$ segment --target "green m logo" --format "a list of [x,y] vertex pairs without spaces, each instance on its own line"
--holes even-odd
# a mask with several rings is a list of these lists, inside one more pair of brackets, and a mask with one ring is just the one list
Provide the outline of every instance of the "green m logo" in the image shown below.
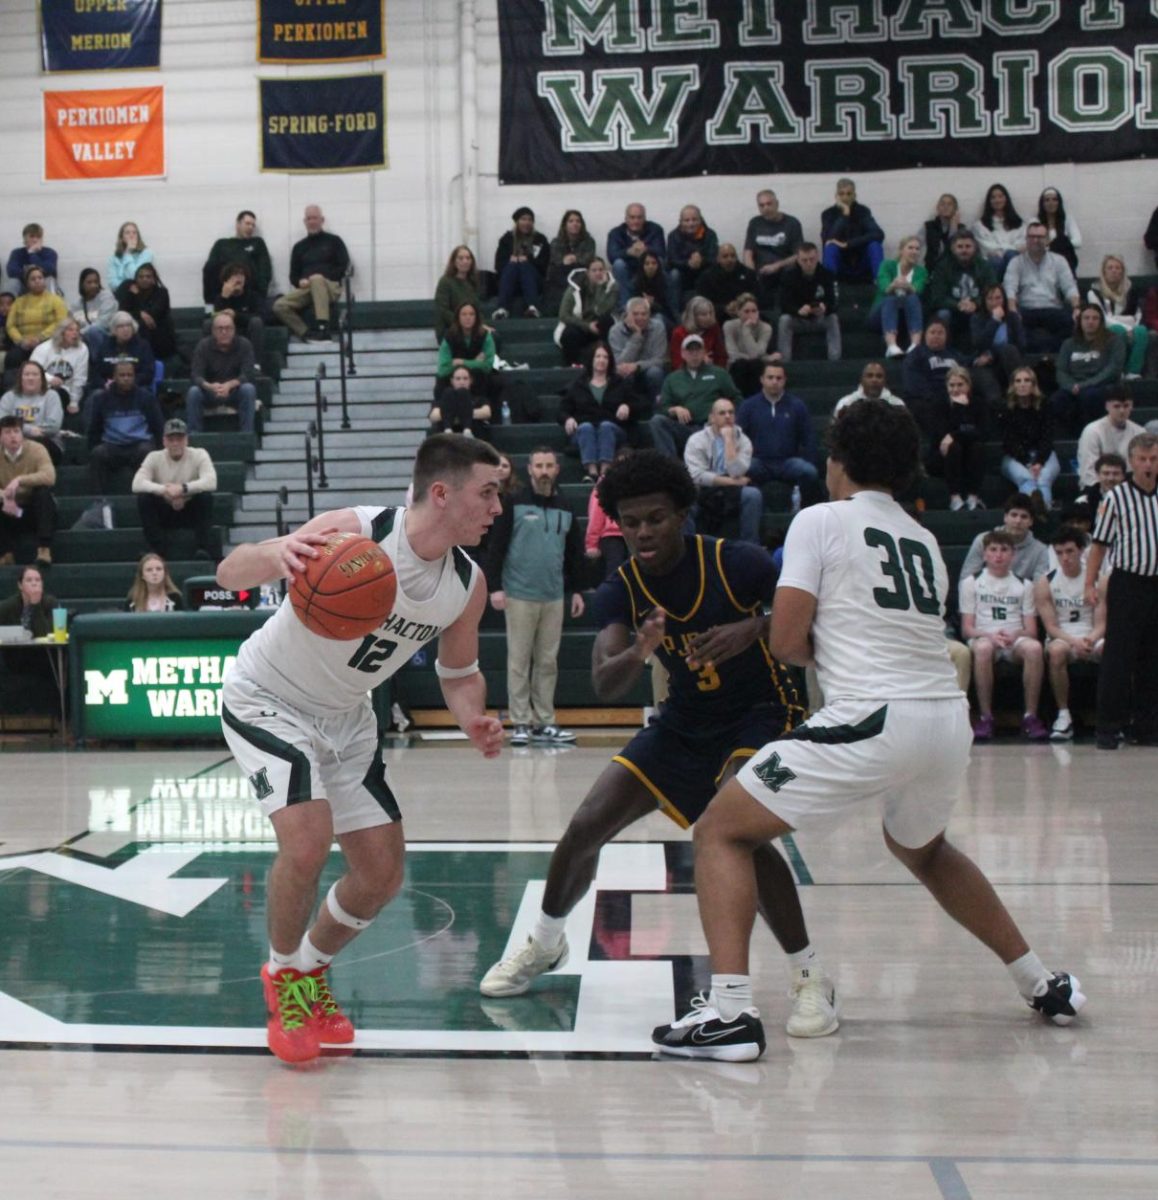
[[274,793],[274,789],[268,780],[267,768],[263,768],[248,778],[257,800],[263,800]]
[[769,758],[753,767],[754,772],[763,784],[773,792],[777,794],[783,786],[797,777],[791,769],[783,765],[779,752],[773,752]]

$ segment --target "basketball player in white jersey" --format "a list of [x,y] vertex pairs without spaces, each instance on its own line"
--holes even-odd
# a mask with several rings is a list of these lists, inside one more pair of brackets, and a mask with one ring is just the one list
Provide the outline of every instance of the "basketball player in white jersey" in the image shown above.
[[893,500],[912,481],[919,464],[919,433],[910,413],[879,400],[863,400],[849,406],[830,426],[827,486],[834,501],[801,511],[789,528],[771,622],[770,650],[779,660],[816,668],[827,703],[805,723],[761,750],[717,794],[695,828],[697,896],[713,969],[710,995],[697,999],[689,1016],[654,1030],[653,1040],[664,1053],[736,1061],[758,1058],[766,1043],[749,976],[749,945],[757,902],[751,855],[757,845],[796,830],[807,830],[872,805],[880,811],[886,845],[951,915],[1001,958],[1029,1005],[1061,1024],[1070,1021],[1084,1002],[1077,979],[1044,968],[979,868],[945,839],[944,832],[967,765],[971,738],[967,708],[944,648],[942,621],[948,578],[936,541]]
[[1034,598],[1038,614],[1047,635],[1046,653],[1051,685],[1059,711],[1050,734],[1050,741],[1070,741],[1074,735],[1074,724],[1069,708],[1069,665],[1077,661],[1100,662],[1105,630],[1105,595],[1099,594],[1097,605],[1091,607],[1085,594],[1085,573],[1083,559],[1088,540],[1086,533],[1071,526],[1062,526],[1051,540],[1051,549],[1057,559],[1057,567],[1040,578],[1034,585]]
[[1002,660],[1021,666],[1025,709],[1021,727],[1022,735],[1033,741],[1045,741],[1049,735],[1038,714],[1044,670],[1043,649],[1038,637],[1036,610],[1032,584],[1017,577],[1012,570],[1014,547],[1012,535],[1000,529],[987,532],[982,537],[984,568],[976,577],[964,577],[959,584],[959,606],[962,634],[973,655],[974,681],[980,715],[973,725],[974,741],[986,741],[994,737],[993,698],[995,664]]
[[[267,1030],[269,1049],[288,1062],[316,1058],[323,1043],[352,1041],[354,1028],[337,1006],[325,978],[332,957],[370,923],[402,886],[404,843],[400,812],[386,773],[368,692],[403,666],[418,649],[438,638],[437,670],[446,704],[464,732],[487,758],[498,754],[504,738],[500,722],[485,712],[485,681],[478,667],[478,625],[488,599],[482,573],[458,546],[477,545],[499,511],[499,456],[488,444],[453,434],[441,434],[424,441],[414,462],[414,503],[408,508],[356,507],[320,514],[291,535],[233,549],[216,575],[223,588],[254,588],[300,572],[332,531],[355,532],[379,542],[394,564],[399,589],[393,611],[375,633],[353,641],[326,639],[307,630],[288,602],[243,644],[223,687],[222,721],[226,741],[273,826],[279,850],[269,873],[267,907],[271,957],[261,972],[270,1015]],[[346,862],[346,873],[331,887],[311,925],[319,879],[336,836]]]

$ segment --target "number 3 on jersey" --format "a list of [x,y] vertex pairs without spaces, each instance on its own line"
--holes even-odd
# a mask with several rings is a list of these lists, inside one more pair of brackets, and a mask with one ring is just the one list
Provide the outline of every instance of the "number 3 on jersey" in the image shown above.
[[891,588],[879,587],[873,589],[873,596],[878,606],[887,609],[904,611],[914,607],[922,614],[940,614],[940,605],[936,595],[934,568],[931,554],[923,543],[903,537],[899,543],[886,531],[870,527],[864,530],[864,540],[869,547],[883,549],[886,557],[880,564],[881,572],[893,583]]

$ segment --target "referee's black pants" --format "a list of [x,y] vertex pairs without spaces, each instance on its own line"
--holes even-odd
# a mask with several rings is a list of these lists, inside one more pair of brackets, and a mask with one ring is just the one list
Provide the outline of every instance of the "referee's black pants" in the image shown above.
[[1097,732],[1112,735],[1126,727],[1133,717],[1136,733],[1147,738],[1158,736],[1158,577],[1144,576],[1116,569],[1109,576],[1107,600],[1107,626],[1097,692]]

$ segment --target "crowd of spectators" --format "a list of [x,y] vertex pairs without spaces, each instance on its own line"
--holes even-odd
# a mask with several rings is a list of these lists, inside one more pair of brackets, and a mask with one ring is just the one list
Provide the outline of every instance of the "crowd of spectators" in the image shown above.
[[[1075,663],[1096,663],[1105,617],[1101,601],[1076,615],[1071,601],[1088,549],[1088,529],[1101,501],[1127,474],[1127,446],[1144,429],[1131,420],[1131,380],[1158,376],[1149,331],[1158,329],[1158,288],[1141,289],[1129,279],[1122,255],[1106,255],[1088,285],[1077,282],[1081,232],[1057,188],[1046,188],[1023,218],[1004,184],[994,183],[971,220],[953,195],[942,194],[920,233],[889,238],[850,179],[841,178],[813,243],[770,188],[760,191],[742,240],[724,241],[697,205],[685,205],[668,232],[635,202],[600,247],[579,210],[567,209],[553,241],[535,233],[535,213],[520,207],[497,251],[494,280],[480,276],[470,247],[456,247],[437,286],[435,327],[441,343],[439,397],[456,356],[448,339],[457,304],[469,303],[475,315],[497,293],[488,328],[500,369],[491,397],[502,402],[503,321],[513,315],[558,317],[554,338],[563,365],[581,368],[561,395],[557,420],[592,484],[616,455],[646,444],[683,459],[698,489],[691,520],[698,529],[763,542],[768,507],[804,507],[825,498],[818,437],[830,415],[865,397],[909,407],[924,433],[926,474],[943,480],[950,511],[979,511],[992,501],[997,471],[1013,490],[1000,528],[978,536],[959,574],[965,591],[955,597],[963,640],[950,642],[960,677],[976,679],[979,739],[992,734],[992,698],[997,664],[1008,661],[1023,679],[1023,735],[1032,740],[1073,736],[1066,674]],[[858,388],[821,411],[808,367],[796,373],[810,387],[808,404],[791,387],[797,340],[802,335],[832,363],[842,360],[846,338],[865,329],[881,333],[883,359],[865,363]],[[621,562],[621,538],[592,500],[585,553],[612,571]],[[1081,494],[1063,506],[1054,489],[1069,469],[1080,474]],[[1047,674],[1059,712],[1052,730],[1038,716]],[[1035,525],[1061,531],[1048,546],[1032,536]],[[874,286],[846,300],[840,290],[849,282]],[[922,509],[931,494],[924,489],[908,501]],[[1007,614],[992,629],[993,610]]]
[[[482,275],[471,247],[455,246],[436,289],[434,325],[440,348],[430,425],[486,438],[504,416],[503,321],[513,315],[553,317],[561,364],[581,368],[560,399],[557,418],[590,483],[621,453],[648,442],[686,462],[699,489],[695,521],[757,542],[768,505],[808,506],[825,497],[817,438],[828,415],[795,394],[789,381],[801,336],[837,363],[852,331],[879,330],[883,360],[865,363],[857,391],[834,400],[831,412],[865,397],[910,407],[925,436],[927,473],[944,480],[950,510],[983,508],[987,443],[1001,442],[1000,474],[1014,487],[1004,526],[1024,508],[1031,524],[1057,520],[1060,444],[1079,436],[1076,460],[1082,493],[1066,513],[1092,512],[1127,471],[1128,446],[1143,430],[1131,418],[1130,380],[1156,376],[1158,291],[1131,282],[1122,255],[1105,255],[1087,286],[1077,281],[1082,235],[1057,188],[1046,188],[1023,218],[1004,184],[993,183],[971,222],[953,195],[942,194],[920,233],[887,235],[851,179],[839,179],[813,242],[771,189],[760,190],[742,238],[724,242],[698,205],[685,204],[668,231],[633,202],[601,246],[579,210],[567,209],[550,241],[528,206],[517,207],[494,253],[493,278]],[[70,428],[88,439],[92,493],[104,498],[118,469],[130,468],[146,546],[163,557],[176,527],[192,529],[199,557],[211,556],[212,462],[188,442],[214,410],[250,433],[258,421],[257,383],[266,324],[280,320],[297,339],[326,340],[351,257],[314,204],[289,258],[289,291],[275,296],[273,260],[249,210],[237,214],[233,235],[214,241],[202,269],[205,334],[194,348],[179,349],[168,289],[136,222],[122,224],[104,272],[85,267],[72,300],[64,299],[58,257],[38,224],[27,225],[6,266],[14,285],[0,297],[5,375],[0,407],[3,446],[0,548],[32,532],[43,568],[51,565],[56,506],[47,503]],[[1028,531],[1002,527],[962,570],[963,581],[984,574],[1021,580]],[[1018,645],[1035,630],[1000,646],[1026,677],[1026,736],[1037,737],[1035,691],[1054,659]],[[165,420],[156,387],[166,364],[190,378],[183,420]],[[586,550],[614,564],[623,542],[614,526],[596,520]],[[849,283],[872,285],[850,304],[840,292]],[[528,723],[553,727],[554,715],[539,708]],[[1145,242],[1158,253],[1158,211]],[[1033,597],[1033,618],[1051,624]]]

